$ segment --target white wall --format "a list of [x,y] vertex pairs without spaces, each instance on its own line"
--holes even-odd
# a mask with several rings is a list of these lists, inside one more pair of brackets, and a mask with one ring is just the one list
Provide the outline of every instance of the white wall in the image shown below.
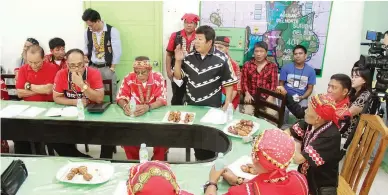
[[[7,28],[1,31],[2,33],[0,42],[1,46],[0,53],[1,51],[0,63],[10,70],[16,65],[15,63],[20,55],[24,41],[28,37],[34,37],[38,39],[48,53],[48,43],[49,39],[55,36],[62,37],[66,42],[67,49],[77,47],[82,48],[83,44],[83,34],[84,26],[81,18],[83,6],[83,2],[78,0],[36,0],[32,1],[28,0],[6,0],[0,2],[2,26]],[[323,76],[317,79],[317,85],[314,92],[325,92],[326,90],[328,81],[331,75],[337,73],[349,73],[354,62],[359,58],[361,34],[363,17],[364,2],[349,2],[335,1],[333,4],[324,63]],[[189,12],[199,14],[199,0],[188,0],[182,1],[171,0],[164,1],[163,10],[163,17],[164,21],[163,28],[163,51],[165,50],[170,34],[182,28],[183,24],[180,19],[184,13]]]

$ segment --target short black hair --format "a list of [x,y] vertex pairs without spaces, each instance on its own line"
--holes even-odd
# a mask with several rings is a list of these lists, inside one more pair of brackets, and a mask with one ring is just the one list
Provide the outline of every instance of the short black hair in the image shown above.
[[139,56],[135,58],[135,61],[141,61],[150,60],[149,57],[145,56]]
[[351,79],[348,75],[344,74],[335,74],[331,76],[330,80],[335,80],[339,82],[342,86],[343,88],[348,89],[349,93],[352,88],[351,83],[352,85]]
[[262,48],[266,50],[267,52],[268,50],[268,44],[266,42],[262,41],[255,43],[254,48],[254,49],[258,48]]
[[66,58],[68,58],[70,54],[75,53],[83,54],[81,55],[84,56],[84,52],[81,50],[76,48],[74,49],[69,50],[66,54]]
[[29,42],[33,45],[39,45],[39,42],[34,38],[30,38],[32,37],[28,38],[25,40]]
[[295,53],[295,50],[300,49],[302,49],[306,55],[307,51],[307,50],[305,46],[301,45],[296,45],[293,50],[293,53]]
[[205,36],[206,42],[211,41],[212,41],[212,45],[214,45],[215,38],[216,36],[215,37],[215,32],[213,28],[207,25],[203,25],[203,26],[198,27],[196,31],[196,34],[203,34]]
[[101,20],[101,16],[100,15],[97,11],[90,8],[89,8],[85,10],[82,16],[82,20],[86,22],[86,21],[97,22],[99,20]]
[[40,55],[42,59],[44,58],[45,54],[44,50],[41,46],[37,45],[31,45],[27,47],[27,51],[32,50],[30,49],[35,49],[40,51]]
[[385,35],[383,36],[388,35],[388,31],[387,30],[384,34]]
[[52,38],[49,42],[49,47],[51,50],[57,47],[65,47],[65,41],[63,39],[56,37],[54,38]]

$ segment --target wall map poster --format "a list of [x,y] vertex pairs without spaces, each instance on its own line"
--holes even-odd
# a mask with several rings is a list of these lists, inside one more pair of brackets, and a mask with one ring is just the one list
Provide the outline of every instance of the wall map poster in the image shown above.
[[328,1],[253,1],[246,2],[242,1],[202,1],[200,7],[201,25],[209,25],[215,28],[221,27],[226,28],[246,28],[246,40],[244,56],[244,61],[248,60],[252,57],[254,44],[259,41],[263,40],[268,43],[269,47],[268,55],[270,60],[276,62],[280,68],[284,65],[292,62],[293,54],[292,50],[296,44],[300,44],[306,47],[308,51],[307,63],[315,69],[319,75],[323,67],[323,63],[332,2]]

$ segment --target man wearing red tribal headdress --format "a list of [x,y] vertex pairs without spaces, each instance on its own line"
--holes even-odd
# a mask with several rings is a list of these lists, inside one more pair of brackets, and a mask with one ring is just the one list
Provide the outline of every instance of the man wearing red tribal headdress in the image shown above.
[[[125,114],[129,116],[133,114],[137,117],[145,114],[145,113],[163,106],[167,105],[166,98],[166,82],[162,75],[158,72],[153,72],[152,69],[149,58],[144,56],[136,57],[133,67],[134,67],[134,72],[129,73],[125,78],[120,88],[116,98],[118,105],[123,109]],[[125,153],[128,159],[139,159],[139,147],[135,146],[124,146]],[[154,155],[153,159],[158,160],[164,160],[164,155],[168,148],[156,147],[154,149]],[[134,97],[136,101],[136,110],[132,113],[129,106],[129,103],[132,97]]]
[[236,176],[228,169],[219,171],[216,171],[213,167],[209,175],[209,180],[205,185],[205,195],[215,195],[218,187],[217,182],[221,175],[230,184],[235,186],[231,187],[225,195],[308,195],[308,187],[306,179],[304,176],[296,171],[291,171],[287,172],[287,167],[291,162],[295,152],[295,143],[292,138],[281,130],[277,129],[264,131],[254,142],[252,153],[252,159],[254,167],[258,175],[244,184],[244,179]]
[[298,170],[307,177],[310,194],[315,195],[325,194],[332,195],[330,194],[336,195],[338,180],[339,162],[342,156],[340,155],[341,137],[340,133],[338,130],[338,118],[341,118],[340,114],[343,114],[342,110],[338,111],[334,99],[328,95],[319,94],[312,97],[309,101],[307,111],[306,109],[304,120],[299,121],[286,131],[291,134],[297,141],[297,151],[293,161],[299,165]]
[[[199,16],[191,13],[187,13],[180,19],[184,21],[184,29],[178,31],[171,34],[168,45],[166,49],[166,69],[167,75],[171,82],[173,92],[173,96],[171,102],[172,105],[183,105],[183,99],[186,92],[186,87],[187,79],[183,78],[183,83],[178,82],[174,82],[173,77],[173,70],[175,63],[175,56],[174,52],[177,46],[180,45],[182,46],[185,55],[191,52],[194,48],[194,40],[196,36],[195,31],[197,27],[198,21],[200,20]],[[178,85],[178,83],[182,85]]]
[[166,163],[158,161],[147,161],[149,162],[142,163],[132,167],[129,172],[129,178],[127,182],[127,189],[128,195],[194,195],[180,189],[179,185],[177,184],[176,177],[170,168],[170,166]]

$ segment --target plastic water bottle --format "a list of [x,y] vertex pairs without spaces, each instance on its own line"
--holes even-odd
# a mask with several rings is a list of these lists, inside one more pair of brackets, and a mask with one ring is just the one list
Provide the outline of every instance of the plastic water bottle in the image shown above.
[[215,162],[215,170],[218,171],[222,170],[225,166],[225,162],[223,156],[224,158],[224,154],[222,153],[218,153],[218,156]]
[[84,106],[82,100],[83,99],[78,98],[77,101],[77,106],[78,116],[78,120],[83,120],[85,119]]
[[233,104],[229,103],[226,113],[227,117],[227,122],[231,122],[233,119],[233,113],[234,111]]
[[148,151],[146,147],[146,145],[147,144],[143,143],[142,142],[141,147],[139,151],[139,155],[140,163],[143,163],[148,161]]
[[134,113],[136,110],[136,101],[134,97],[131,97],[130,104],[131,117],[134,117]]

